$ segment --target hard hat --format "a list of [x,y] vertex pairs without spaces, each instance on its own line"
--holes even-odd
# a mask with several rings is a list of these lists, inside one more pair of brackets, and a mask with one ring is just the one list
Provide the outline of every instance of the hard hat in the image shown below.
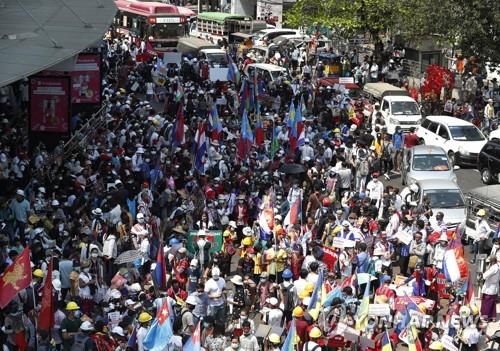
[[292,278],[292,273],[290,269],[285,269],[282,274],[283,279],[288,279]]
[[294,308],[292,313],[293,317],[295,317],[299,318],[304,316],[304,310],[299,306],[298,306]]
[[314,290],[314,284],[310,282],[308,282],[305,286],[304,290],[309,293],[312,293]]
[[247,246],[251,246],[252,244],[252,239],[250,237],[246,237],[242,240],[241,244],[242,242],[242,245]]
[[341,133],[341,130],[338,128],[336,128],[332,131],[335,133]]
[[418,192],[418,185],[414,184],[411,184],[410,186],[410,190],[413,192]]
[[278,344],[282,341],[281,340],[279,335],[275,333],[271,333],[268,338],[269,342],[273,343],[274,344]]
[[195,297],[193,295],[189,295],[186,300],[186,304],[187,304],[195,306],[197,305],[197,301]]
[[35,269],[33,272],[33,276],[40,278],[43,278],[44,276],[44,274],[42,270],[40,269]]
[[352,124],[350,127],[350,131],[356,131],[357,127],[357,125],[356,124]]
[[79,307],[76,302],[71,301],[69,302],[68,302],[66,306],[66,310],[71,311],[78,310],[79,308]]
[[119,326],[115,326],[112,330],[111,332],[114,334],[116,334],[123,337],[125,336],[123,328]]
[[94,327],[92,323],[88,321],[84,321],[80,326],[80,329],[83,331],[90,331],[94,330]]
[[248,226],[243,228],[242,232],[244,236],[252,236],[253,234],[253,230],[249,227]]
[[309,333],[309,337],[312,338],[317,338],[321,337],[322,334],[320,329],[318,327],[314,327],[314,329],[313,327]]
[[470,315],[471,310],[470,309],[468,306],[463,306],[461,307],[460,308],[459,313],[460,317],[469,317]]
[[479,314],[479,307],[477,305],[473,304],[469,306],[470,308],[470,310],[474,316],[475,316]]
[[146,312],[142,312],[139,316],[139,318],[138,319],[140,323],[144,323],[148,322],[152,320],[152,316],[148,313]]
[[331,201],[330,198],[326,197],[322,200],[322,205],[325,207],[327,207],[331,205]]
[[300,300],[304,299],[304,298],[309,296],[309,294],[305,289],[303,290],[299,293],[299,299],[302,299]]
[[481,216],[482,217],[486,215],[486,211],[483,209],[479,209],[477,213],[477,216]]
[[434,350],[439,351],[443,350],[443,344],[439,341],[434,341],[430,344],[429,348],[430,350]]

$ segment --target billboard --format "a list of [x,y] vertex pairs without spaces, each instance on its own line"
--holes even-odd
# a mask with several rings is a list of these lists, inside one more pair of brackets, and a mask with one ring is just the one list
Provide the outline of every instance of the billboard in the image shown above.
[[66,77],[35,76],[30,78],[30,132],[38,132],[69,133],[70,104],[70,79]]
[[86,54],[79,54],[73,69],[71,72],[71,99],[73,104],[101,104],[101,78],[100,65],[101,59],[99,54]]
[[[223,235],[222,231],[213,230],[209,230],[205,232],[207,233],[205,240],[212,242],[212,246],[210,252],[213,253],[218,252],[222,250],[223,239]],[[196,252],[195,245],[198,239],[198,231],[190,231],[187,240],[186,247],[189,252],[193,254]]]

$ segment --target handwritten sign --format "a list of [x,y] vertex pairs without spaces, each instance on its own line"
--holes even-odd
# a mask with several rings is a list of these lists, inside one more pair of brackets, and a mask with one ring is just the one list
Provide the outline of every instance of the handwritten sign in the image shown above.
[[356,242],[351,240],[348,240],[340,237],[337,237],[333,238],[331,246],[337,248],[348,248],[355,247]]
[[108,314],[108,318],[109,322],[113,327],[118,325],[121,321],[121,316],[120,312],[111,312],[109,313]]
[[390,315],[390,308],[389,304],[370,304],[369,307],[368,315],[371,316],[386,316]]
[[348,333],[351,334],[359,336],[360,332],[344,323],[341,322],[337,324],[337,327],[335,333],[337,335],[343,335]]
[[453,343],[453,339],[451,336],[447,335],[443,335],[441,338],[441,342],[442,342],[444,348],[450,351],[457,351],[459,350],[457,346]]
[[396,238],[403,243],[407,245],[411,244],[410,243],[413,239],[413,235],[409,233],[402,231],[400,231],[396,233],[394,237]]

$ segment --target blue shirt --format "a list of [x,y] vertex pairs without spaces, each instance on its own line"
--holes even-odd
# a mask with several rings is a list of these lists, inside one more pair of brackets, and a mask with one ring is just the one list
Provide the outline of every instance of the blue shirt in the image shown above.
[[356,264],[358,273],[367,273],[370,261],[370,258],[366,252],[362,252],[358,254],[356,258]]
[[404,145],[403,134],[401,133],[395,133],[393,136],[393,144],[395,149],[400,150],[402,149]]
[[27,223],[28,218],[30,210],[30,203],[25,199],[21,200],[20,202],[15,199],[11,201],[9,206],[13,214],[15,220],[19,222],[26,223]]

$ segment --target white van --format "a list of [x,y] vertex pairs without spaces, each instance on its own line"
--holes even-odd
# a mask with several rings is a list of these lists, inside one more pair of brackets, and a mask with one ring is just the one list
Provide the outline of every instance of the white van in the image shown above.
[[380,103],[382,115],[389,134],[393,134],[397,126],[400,126],[403,131],[407,131],[412,127],[416,128],[421,124],[422,117],[419,105],[413,98],[411,98],[406,90],[396,87],[387,83],[366,83],[363,89],[364,93]]
[[248,77],[253,77],[255,70],[261,78],[262,77],[265,82],[273,82],[278,79],[281,74],[285,74],[287,73],[286,69],[280,66],[275,65],[271,64],[259,63],[254,63],[246,65],[244,72]]
[[270,43],[271,43],[273,39],[279,36],[284,35],[296,35],[300,34],[300,30],[292,29],[288,29],[283,28],[279,29],[267,29],[261,30],[254,34],[254,45],[258,46],[265,45],[266,41],[268,45]]

